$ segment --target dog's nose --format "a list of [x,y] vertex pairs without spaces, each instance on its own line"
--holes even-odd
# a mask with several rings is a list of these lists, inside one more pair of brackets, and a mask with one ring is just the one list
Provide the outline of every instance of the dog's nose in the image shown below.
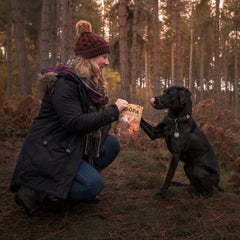
[[155,106],[154,101],[155,103],[155,98],[151,98],[150,100],[150,104],[154,106]]

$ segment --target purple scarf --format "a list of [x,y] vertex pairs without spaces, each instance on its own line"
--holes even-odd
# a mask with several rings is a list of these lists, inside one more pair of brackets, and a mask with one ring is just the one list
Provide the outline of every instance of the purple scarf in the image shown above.
[[59,74],[69,74],[73,76],[76,75],[72,69],[68,67],[65,64],[61,63],[57,66],[54,66],[43,69],[42,69],[41,73],[43,74],[47,73],[52,72]]

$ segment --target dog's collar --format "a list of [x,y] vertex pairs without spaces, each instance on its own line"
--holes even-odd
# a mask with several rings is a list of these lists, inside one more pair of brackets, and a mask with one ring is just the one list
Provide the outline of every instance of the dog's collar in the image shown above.
[[167,120],[172,123],[175,122],[183,122],[187,120],[191,117],[189,114],[187,114],[185,115],[174,119],[167,116]]
[[174,123],[175,128],[174,132],[173,136],[174,134],[174,138],[178,139],[180,136],[179,128],[178,127],[178,123],[181,122],[187,121],[191,116],[188,114],[185,115],[174,119],[173,119],[167,116],[167,120],[171,123]]

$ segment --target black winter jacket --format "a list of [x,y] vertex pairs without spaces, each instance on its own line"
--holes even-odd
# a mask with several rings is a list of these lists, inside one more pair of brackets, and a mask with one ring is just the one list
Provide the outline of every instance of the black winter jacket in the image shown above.
[[46,192],[62,199],[66,199],[72,183],[80,162],[83,157],[86,138],[86,134],[118,119],[119,114],[117,106],[114,104],[103,108],[98,111],[92,112],[89,111],[88,98],[85,86],[81,83],[80,79],[69,74],[61,74],[54,76],[56,80],[51,90],[47,92],[42,100],[42,104],[39,114],[35,119],[31,128],[25,140],[14,171],[10,187],[11,192],[16,192],[22,186],[27,187]]

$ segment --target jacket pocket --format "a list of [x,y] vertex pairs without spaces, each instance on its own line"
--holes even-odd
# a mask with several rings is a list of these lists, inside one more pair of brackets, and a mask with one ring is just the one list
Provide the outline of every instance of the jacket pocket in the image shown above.
[[67,164],[71,164],[71,156],[74,149],[73,145],[66,146],[54,143],[53,140],[43,139],[42,139],[36,148],[36,151],[32,157],[32,165],[38,174],[53,181],[57,181],[64,173]]

